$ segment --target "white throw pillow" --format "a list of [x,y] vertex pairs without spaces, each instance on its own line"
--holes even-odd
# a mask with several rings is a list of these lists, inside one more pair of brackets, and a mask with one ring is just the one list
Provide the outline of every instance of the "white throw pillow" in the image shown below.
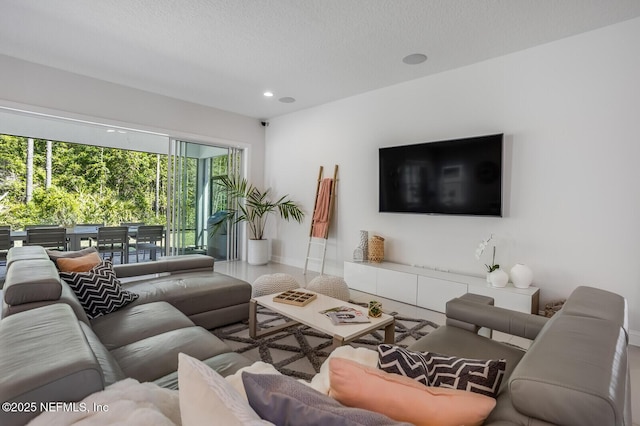
[[361,347],[356,348],[349,345],[344,345],[333,350],[329,357],[321,364],[320,372],[313,377],[310,383],[306,383],[313,389],[324,394],[329,394],[330,385],[329,376],[329,360],[334,357],[345,358],[366,366],[373,367],[377,366],[379,356],[377,351]]
[[181,417],[183,426],[189,426],[219,424],[233,426],[247,425],[251,426],[264,425],[272,425],[272,423],[262,420],[253,410],[245,399],[219,374],[202,362],[181,352],[179,356],[178,379]]
[[224,378],[246,401],[247,397],[242,378],[242,372],[245,371],[250,373],[259,374],[273,374],[280,375],[281,373],[271,364],[266,363],[261,361],[257,361],[249,366],[241,368],[235,373]]

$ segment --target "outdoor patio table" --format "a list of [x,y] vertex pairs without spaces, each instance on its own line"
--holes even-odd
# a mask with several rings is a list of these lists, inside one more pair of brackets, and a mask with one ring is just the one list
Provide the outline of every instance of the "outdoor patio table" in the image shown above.
[[[81,250],[81,238],[97,238],[98,226],[77,226],[68,228],[66,234],[69,239],[69,250]],[[26,241],[26,233],[25,229],[20,231],[11,231],[10,237],[12,241]],[[130,226],[128,232],[129,236],[135,238],[137,231],[137,226]]]

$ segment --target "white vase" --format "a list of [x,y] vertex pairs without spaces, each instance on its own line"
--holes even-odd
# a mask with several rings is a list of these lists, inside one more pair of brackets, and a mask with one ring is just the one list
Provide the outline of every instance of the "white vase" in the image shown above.
[[509,275],[501,269],[497,269],[489,274],[489,279],[491,283],[492,286],[497,287],[505,287],[507,284],[509,279]]
[[510,271],[511,280],[514,286],[518,288],[527,288],[531,285],[533,278],[533,273],[531,269],[527,266],[523,264],[519,263],[514,265]]
[[269,261],[269,241],[266,239],[258,240],[248,239],[247,262],[251,265],[266,265]]

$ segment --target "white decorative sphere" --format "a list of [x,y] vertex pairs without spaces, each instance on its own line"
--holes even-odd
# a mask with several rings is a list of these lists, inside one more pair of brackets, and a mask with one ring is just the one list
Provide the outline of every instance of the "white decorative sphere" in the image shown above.
[[511,268],[510,274],[513,285],[518,288],[527,288],[531,285],[533,278],[533,273],[531,269],[527,266],[523,264],[518,263]]
[[501,269],[497,269],[489,274],[489,278],[492,286],[497,287],[505,287],[507,284],[509,279],[509,275]]

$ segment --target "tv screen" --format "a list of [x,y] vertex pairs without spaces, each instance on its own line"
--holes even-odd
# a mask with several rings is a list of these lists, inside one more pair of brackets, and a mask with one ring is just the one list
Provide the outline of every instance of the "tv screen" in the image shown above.
[[394,212],[463,215],[502,216],[502,180],[503,134],[382,148],[379,149],[379,212]]

